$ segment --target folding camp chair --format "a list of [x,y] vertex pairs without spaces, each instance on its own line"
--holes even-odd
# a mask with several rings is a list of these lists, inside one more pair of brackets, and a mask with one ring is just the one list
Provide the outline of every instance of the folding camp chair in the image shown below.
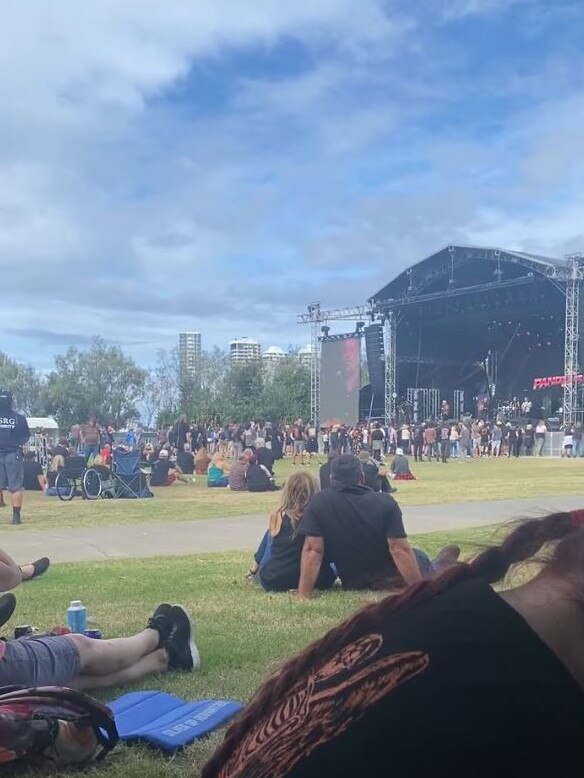
[[115,497],[124,498],[132,498],[134,499],[152,497],[153,495],[149,488],[150,475],[142,471],[139,466],[140,456],[140,452],[136,451],[124,452],[125,451],[114,450],[112,456],[112,472],[116,482]]

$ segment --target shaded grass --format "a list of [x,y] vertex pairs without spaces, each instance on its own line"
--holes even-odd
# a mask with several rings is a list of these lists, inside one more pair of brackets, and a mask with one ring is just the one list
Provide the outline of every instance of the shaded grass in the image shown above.
[[[43,577],[23,585],[18,591],[18,606],[11,622],[3,631],[7,635],[16,624],[32,624],[45,628],[64,622],[66,609],[71,599],[81,599],[87,607],[92,624],[98,625],[106,637],[127,635],[142,630],[154,607],[162,601],[182,602],[196,618],[202,662],[201,671],[191,674],[169,673],[147,679],[132,689],[159,689],[190,699],[209,697],[248,700],[260,683],[285,658],[305,647],[365,603],[382,596],[371,592],[346,593],[338,589],[317,595],[308,603],[299,603],[289,594],[268,595],[243,577],[251,559],[243,552],[125,561],[56,565]],[[198,775],[201,767],[223,736],[218,732],[206,741],[193,745],[171,759],[143,746],[119,746],[98,771],[105,778],[152,778],[169,775],[182,777]],[[475,551],[477,544],[486,543],[502,530],[499,526],[449,532],[431,533],[411,539],[432,557],[446,543],[458,542],[465,552]],[[127,688],[98,694],[101,699],[110,700],[125,692]],[[27,775],[21,768],[12,775]],[[62,775],[79,775],[72,771]]]
[[[31,528],[79,527],[159,521],[182,521],[257,514],[267,515],[278,506],[278,494],[235,493],[225,489],[207,489],[205,477],[198,477],[194,485],[175,484],[170,487],[154,489],[155,498],[147,500],[114,500],[84,501],[78,498],[68,503],[36,493],[26,493],[23,515],[26,523],[15,531]],[[576,494],[581,493],[584,474],[584,459],[570,460],[536,458],[504,459],[411,464],[419,480],[399,483],[398,499],[402,506],[435,504]],[[279,484],[294,470],[289,460],[284,460],[275,465]],[[5,531],[14,531],[11,526],[4,526]],[[9,508],[1,512],[8,518]]]

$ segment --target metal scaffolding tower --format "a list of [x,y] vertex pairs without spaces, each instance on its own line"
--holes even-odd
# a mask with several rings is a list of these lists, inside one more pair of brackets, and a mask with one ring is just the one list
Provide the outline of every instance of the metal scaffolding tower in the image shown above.
[[577,389],[578,359],[579,331],[579,313],[580,284],[583,278],[581,263],[581,254],[574,254],[567,257],[570,272],[565,284],[566,303],[565,308],[565,344],[564,377],[563,418],[565,425],[574,424],[577,419],[578,403]]
[[319,325],[322,320],[321,315],[321,306],[320,302],[315,302],[308,305],[307,310],[307,314],[311,327],[311,351],[310,374],[311,381],[310,408],[311,421],[318,427],[320,414],[320,352]]
[[385,424],[388,426],[397,420],[397,356],[396,352],[397,346],[397,321],[395,312],[391,310],[386,313],[383,323],[384,340],[385,362],[384,405]]

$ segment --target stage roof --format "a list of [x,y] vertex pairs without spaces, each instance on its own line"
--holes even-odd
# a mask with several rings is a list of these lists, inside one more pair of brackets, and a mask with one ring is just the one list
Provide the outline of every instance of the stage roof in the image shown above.
[[501,271],[501,277],[510,276],[504,267],[514,266],[510,274],[514,278],[536,274],[554,281],[562,281],[569,277],[570,270],[568,264],[565,260],[512,250],[493,247],[459,246],[452,245],[446,247],[415,264],[400,274],[370,298],[370,302],[375,303],[409,297],[435,290],[451,278],[456,281],[458,275],[469,276],[470,265],[474,265],[477,270],[480,265]]

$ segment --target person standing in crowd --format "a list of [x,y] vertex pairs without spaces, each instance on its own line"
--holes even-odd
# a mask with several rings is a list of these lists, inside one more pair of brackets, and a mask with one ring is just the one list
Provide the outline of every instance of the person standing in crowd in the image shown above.
[[535,441],[535,456],[542,456],[547,431],[547,427],[544,420],[539,420],[536,426],[534,435]]
[[372,431],[371,436],[372,455],[378,462],[381,461],[384,443],[384,432],[379,423],[376,422]]
[[527,424],[525,428],[523,439],[524,439],[524,448],[525,456],[532,456],[533,452],[534,442],[534,432],[532,424]]
[[100,449],[100,431],[95,417],[91,417],[88,421],[80,426],[79,433],[79,437],[81,452],[86,460],[98,454]]
[[437,432],[436,427],[432,424],[428,424],[423,432],[426,450],[426,454],[428,461],[432,461],[432,458],[435,454],[437,462],[439,460],[438,451]]
[[292,429],[293,447],[293,459],[292,464],[296,466],[297,460],[297,456],[300,456],[300,464],[305,464],[305,433],[302,419],[298,419],[294,424]]
[[446,463],[449,457],[450,453],[450,429],[448,425],[443,423],[440,429],[440,455],[442,463]]
[[[460,433],[457,425],[453,424],[450,429],[449,437],[450,447],[450,454],[451,458],[460,458],[460,446],[459,442],[460,438]],[[408,453],[405,450],[404,448],[404,453]]]
[[416,424],[413,431],[413,446],[414,460],[417,462],[423,462],[424,436],[424,424]]
[[7,390],[0,390],[0,507],[4,504],[3,491],[7,490],[10,494],[12,506],[12,525],[22,524],[21,513],[24,491],[24,457],[22,447],[30,438],[30,430],[25,416],[13,410],[13,394]]
[[400,438],[399,442],[404,454],[408,455],[410,454],[411,438],[411,432],[410,428],[407,424],[403,424],[401,428],[400,433]]
[[491,457],[499,457],[501,452],[502,435],[501,422],[498,420],[491,433]]
[[584,451],[582,449],[582,440],[583,432],[582,423],[578,421],[574,426],[572,433],[572,438],[573,444],[572,451],[572,455],[575,459],[584,455]]
[[461,459],[471,459],[472,455],[471,434],[468,425],[462,422],[460,430],[460,439]]

